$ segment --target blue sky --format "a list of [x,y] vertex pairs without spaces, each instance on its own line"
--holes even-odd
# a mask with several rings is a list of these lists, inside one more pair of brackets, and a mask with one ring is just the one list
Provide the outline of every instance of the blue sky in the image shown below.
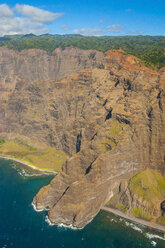
[[140,34],[145,35],[165,35],[165,0],[131,0],[101,0],[67,0],[59,1],[61,0],[49,1],[51,0],[43,1],[45,0],[36,1],[30,0],[14,1],[8,0],[10,1],[0,1],[0,36],[7,34],[26,33],[31,33],[40,34],[44,33],[63,34],[70,33],[88,35],[136,35]]

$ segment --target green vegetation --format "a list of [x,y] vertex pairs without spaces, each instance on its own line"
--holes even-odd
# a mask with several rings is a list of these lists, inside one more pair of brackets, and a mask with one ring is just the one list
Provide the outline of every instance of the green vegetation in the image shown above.
[[165,217],[162,216],[158,218],[157,221],[159,223],[163,225],[165,225]]
[[133,211],[135,216],[139,218],[142,218],[146,220],[151,221],[153,218],[150,214],[143,211],[143,209],[139,208],[134,208]]
[[20,51],[24,49],[35,48],[46,50],[47,52],[51,52],[57,48],[57,47],[61,47],[63,49],[70,46],[77,47],[83,49],[91,49],[100,51],[105,52],[111,49],[123,49],[127,53],[131,54],[139,58],[144,61],[147,66],[151,67],[160,68],[165,66],[165,36],[121,36],[115,37],[111,36],[91,37],[93,36],[87,37],[79,35],[53,35],[47,34],[39,36],[36,36],[32,34],[27,35],[17,35],[5,36],[0,38],[0,46],[4,46],[9,48],[18,50]]
[[128,210],[128,208],[122,204],[120,203],[118,203],[114,206],[121,211],[126,213]]
[[1,145],[5,143],[5,139],[0,139],[0,145]]
[[[118,209],[123,212],[132,213],[137,217],[140,218],[150,221],[152,220],[152,221],[165,225],[165,217],[161,215],[161,208],[160,210],[161,204],[165,198],[165,178],[162,174],[157,171],[150,169],[148,169],[144,171],[140,173],[139,173],[130,179],[125,181],[126,182],[128,183],[129,190],[131,198],[132,198],[132,202],[128,203],[132,205],[128,205],[127,201],[124,195],[122,194],[125,192],[121,191],[119,192],[112,197],[106,205],[107,206],[113,207]],[[126,195],[129,192],[127,191]],[[122,182],[124,183],[124,179]],[[124,196],[124,198],[122,197],[120,196]]]
[[116,204],[116,195],[115,195],[106,203],[106,207],[107,206],[113,207],[125,213],[128,211],[128,207],[127,207],[120,202],[117,202]]
[[117,143],[117,141],[123,130],[126,125],[124,123],[120,123],[120,122],[114,119],[110,119],[109,124],[110,124],[109,126],[109,130],[106,131],[105,136],[105,137],[101,139],[100,147],[103,153],[107,152],[115,147],[116,147]]
[[110,123],[109,127],[109,131],[108,129],[105,134],[105,139],[104,137],[101,141],[101,144],[102,150],[104,153],[110,150],[115,147],[116,147],[117,144],[119,139],[123,139],[124,137],[123,133],[122,132],[126,125],[127,124],[121,123],[118,121],[114,119],[110,119],[109,123]]
[[0,144],[0,155],[17,159],[23,162],[26,162],[31,165],[37,167],[41,169],[60,171],[62,165],[65,161],[67,159],[67,155],[64,152],[60,151],[53,147],[49,147],[45,149],[40,149],[40,150],[25,143],[21,142],[17,140],[11,141],[4,140],[4,142]]
[[144,200],[146,200],[150,203],[154,205],[155,205],[155,202],[161,199],[164,199],[165,195],[165,178],[157,171],[156,171],[148,169],[136,175],[131,179],[130,178],[129,186],[132,192],[140,197]]
[[105,138],[101,140],[101,142],[100,146],[102,150],[103,153],[107,152],[116,146],[115,142],[109,138]]
[[110,122],[110,130],[108,134],[111,136],[116,136],[121,133],[121,132],[123,129],[125,125],[124,123],[121,123],[114,119],[111,119]]

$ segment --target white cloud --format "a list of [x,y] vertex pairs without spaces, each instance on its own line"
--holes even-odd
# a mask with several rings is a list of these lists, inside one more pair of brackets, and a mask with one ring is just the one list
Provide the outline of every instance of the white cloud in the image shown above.
[[111,25],[107,27],[107,31],[111,33],[119,33],[125,28],[123,26],[119,24],[114,24],[116,25]]
[[79,28],[81,29],[76,29],[74,30],[74,34],[80,34],[86,36],[98,36],[102,34],[103,30],[102,29],[88,28]]
[[[49,30],[45,24],[50,23],[52,23],[54,20],[63,15],[64,14],[49,12],[32,6],[24,5],[18,5],[18,4],[12,9],[7,5],[6,4],[2,4],[1,6],[0,4],[0,36],[6,35],[19,34],[29,34],[27,33],[42,34],[48,32],[49,32]],[[17,15],[18,11],[22,15],[21,17]],[[31,14],[30,10],[32,10]],[[40,14],[41,16],[38,15]]]
[[56,19],[62,16],[64,14],[62,13],[54,13],[47,11],[43,10],[39,8],[28,5],[24,5],[16,4],[15,9],[17,12],[24,16],[28,17],[32,20],[37,21],[35,22],[48,23],[52,22]]
[[15,16],[14,15],[14,14],[12,10],[8,7],[9,6],[5,4],[1,4],[0,7],[0,18],[9,17]]
[[6,34],[10,35],[15,34],[25,34],[29,33],[40,34],[48,31],[48,29],[44,27],[41,23],[33,22],[29,19],[23,18],[16,17],[12,18],[6,18],[0,19],[0,36],[6,35]]
[[145,32],[142,30],[133,30],[129,32],[132,34],[143,34]]

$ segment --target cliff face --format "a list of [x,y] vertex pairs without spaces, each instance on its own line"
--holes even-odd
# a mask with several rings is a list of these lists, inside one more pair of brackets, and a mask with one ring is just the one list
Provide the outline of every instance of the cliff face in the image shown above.
[[70,157],[64,164],[60,173],[53,179],[51,183],[40,190],[33,202],[37,209],[48,209],[51,222],[55,224],[62,223],[79,227],[83,227],[90,221],[118,190],[121,180],[130,178],[139,172],[147,168],[159,170],[163,175],[165,171],[165,157],[164,152],[165,141],[164,86],[165,72],[163,68],[158,72],[144,67],[141,61],[135,57],[126,54],[121,50],[112,50],[104,54],[94,51],[85,51],[75,48],[57,49],[50,55],[43,51],[37,50],[27,50],[19,53],[0,47],[0,88],[1,92],[0,123],[1,136],[11,137],[21,135],[52,145],[66,152]]
[[165,225],[164,219],[165,189],[165,179],[159,172],[155,170],[148,169],[127,180],[122,180],[119,186],[119,190],[110,200],[106,205],[111,207],[116,208],[130,215],[135,215],[136,217],[145,219],[153,222],[157,222]]
[[[77,49],[70,48],[63,50],[57,49],[49,56],[45,51],[37,50],[29,50],[18,52],[4,48],[0,48],[0,84],[1,96],[0,120],[1,118],[0,132],[19,134],[54,145],[58,148],[63,149],[70,154],[75,153],[76,149],[75,145],[76,141],[77,130],[73,129],[73,122],[76,123],[76,119],[79,120],[79,112],[77,109],[82,107],[84,103],[82,99],[83,96],[78,96],[76,90],[76,85],[78,80],[83,81],[85,74],[81,73],[75,82],[71,78],[69,84],[65,78],[77,71],[81,71],[81,69],[99,67],[103,58],[103,54],[98,52],[94,53],[91,51],[84,51]],[[72,128],[73,136],[68,139]],[[78,101],[80,97],[82,101]],[[80,128],[77,123],[78,128]]]

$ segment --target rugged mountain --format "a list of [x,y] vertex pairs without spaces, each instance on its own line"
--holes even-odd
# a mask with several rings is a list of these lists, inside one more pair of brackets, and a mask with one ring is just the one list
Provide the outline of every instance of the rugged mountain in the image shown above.
[[[10,137],[24,136],[61,149],[69,155],[69,159],[63,164],[61,172],[55,177],[49,185],[41,189],[34,199],[33,202],[38,210],[45,209],[49,210],[49,218],[53,224],[63,223],[81,228],[86,225],[113,196],[117,194],[122,182],[147,169],[157,170],[164,175],[165,169],[165,140],[164,87],[165,71],[164,67],[158,72],[145,67],[142,61],[133,56],[127,54],[122,50],[111,50],[105,54],[90,50],[86,51],[76,48],[56,49],[51,55],[41,50],[25,50],[21,52],[12,51],[5,48],[0,48],[0,88],[1,92],[0,123],[1,137]],[[161,209],[163,205],[163,201],[158,205]]]
[[[69,48],[64,50],[60,49],[56,49],[50,56],[45,51],[39,50],[25,50],[19,53],[5,48],[0,48],[0,83],[1,97],[0,120],[1,118],[0,132],[10,133],[16,133],[27,136],[34,139],[51,144],[66,151],[70,154],[76,153],[76,142],[78,131],[73,128],[73,123],[79,122],[80,112],[77,108],[82,108],[86,100],[82,101],[83,95],[78,95],[76,87],[79,80],[83,82],[79,86],[79,93],[83,87],[86,74],[80,70],[87,68],[96,68],[102,66],[101,63],[104,57],[102,53],[90,51],[85,51],[78,49]],[[75,79],[75,81],[71,79],[69,83],[64,79],[75,72],[80,72],[79,78]],[[77,124],[77,130],[81,128],[79,124]],[[82,125],[88,122],[84,120]],[[71,134],[71,129],[73,134]]]

